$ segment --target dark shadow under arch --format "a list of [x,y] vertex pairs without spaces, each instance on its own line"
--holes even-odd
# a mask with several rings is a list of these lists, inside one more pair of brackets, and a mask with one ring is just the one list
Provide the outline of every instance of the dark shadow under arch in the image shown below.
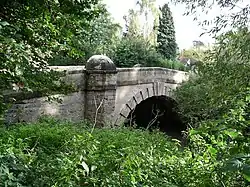
[[151,130],[157,128],[161,131],[174,138],[181,139],[183,130],[186,130],[186,125],[182,122],[181,118],[177,112],[176,110],[177,106],[177,105],[176,101],[169,97],[165,96],[154,96],[144,100],[135,107],[135,109],[131,110],[131,111],[127,117],[127,119],[125,125],[128,126],[136,125],[137,128],[143,128]]

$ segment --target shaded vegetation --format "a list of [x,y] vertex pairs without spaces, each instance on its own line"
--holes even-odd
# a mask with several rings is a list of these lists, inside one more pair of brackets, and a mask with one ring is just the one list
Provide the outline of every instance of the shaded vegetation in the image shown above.
[[49,0],[42,1],[38,0],[31,0],[25,1],[21,0],[7,1],[1,1],[0,10],[0,61],[0,119],[9,103],[4,102],[4,93],[7,91],[22,91],[35,92],[39,91],[46,95],[54,91],[60,91],[65,84],[59,79],[62,75],[49,69],[48,66],[49,62],[58,56],[76,60],[82,58],[85,53],[76,47],[82,44],[78,38],[85,33],[88,26],[88,22],[98,15],[103,11],[102,7],[98,5],[98,1],[85,1],[63,0],[59,1]]
[[[184,115],[187,120],[186,122],[189,126],[189,135],[192,140],[192,134],[196,136],[195,140],[197,144],[193,149],[203,152],[203,146],[207,145],[212,152],[216,155],[215,163],[219,163],[225,159],[226,170],[229,172],[242,172],[246,183],[238,184],[235,179],[232,184],[234,186],[249,186],[249,177],[250,167],[249,169],[250,157],[249,141],[250,135],[250,109],[250,87],[249,83],[250,79],[249,73],[250,69],[250,62],[248,50],[249,50],[249,42],[246,42],[246,37],[249,33],[248,29],[239,29],[236,31],[230,31],[218,37],[216,46],[206,56],[203,62],[198,65],[197,72],[193,74],[190,80],[177,89],[176,94],[177,102],[179,103],[180,113]],[[223,183],[222,186],[228,186]]]
[[[84,124],[61,123],[61,122],[47,119],[35,124],[24,124],[8,129],[1,129],[0,160],[0,178],[3,182],[0,186],[185,186],[189,187],[194,186],[206,186],[221,187],[222,184],[229,187],[234,186],[246,186],[242,173],[244,174],[245,178],[249,177],[248,170],[249,166],[246,161],[250,156],[239,155],[239,160],[234,160],[227,162],[230,158],[230,153],[235,151],[235,146],[240,147],[242,150],[249,149],[249,141],[237,141],[244,139],[240,133],[226,129],[213,135],[213,144],[206,143],[207,134],[212,131],[208,129],[199,134],[194,130],[190,132],[190,143],[189,147],[181,148],[179,143],[166,138],[164,134],[157,132],[151,132],[123,128],[119,129],[96,129],[91,135],[88,127]],[[230,172],[224,167],[234,168],[234,172]]]

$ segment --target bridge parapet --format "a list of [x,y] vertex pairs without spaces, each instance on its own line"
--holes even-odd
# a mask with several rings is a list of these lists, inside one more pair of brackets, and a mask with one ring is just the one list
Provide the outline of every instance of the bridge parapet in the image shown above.
[[117,80],[117,84],[118,86],[129,85],[142,84],[156,82],[166,82],[174,84],[180,84],[184,81],[188,79],[188,73],[186,72],[170,69],[163,68],[157,67],[139,67],[137,68],[117,68],[118,73]]
[[86,66],[51,66],[52,69],[59,71],[65,71],[66,75],[65,79],[67,83],[73,84],[76,89],[74,92],[67,95],[60,94],[55,96],[60,98],[61,102],[52,101],[48,102],[46,97],[24,97],[23,100],[16,102],[6,114],[6,122],[34,121],[43,115],[52,116],[61,119],[65,119],[75,121],[79,121],[85,119],[95,122],[99,125],[104,125],[103,123],[108,121],[109,123],[122,122],[122,120],[116,120],[119,118],[126,118],[126,115],[139,103],[149,97],[160,95],[165,95],[170,96],[170,90],[174,89],[184,81],[188,80],[188,73],[180,71],[156,67],[116,68],[113,62],[107,57],[100,54],[89,59]]

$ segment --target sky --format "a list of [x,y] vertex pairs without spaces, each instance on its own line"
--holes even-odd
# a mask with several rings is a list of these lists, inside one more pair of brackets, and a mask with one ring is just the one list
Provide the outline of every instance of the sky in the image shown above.
[[[176,36],[176,40],[179,48],[182,49],[186,49],[191,47],[193,43],[191,43],[195,40],[199,40],[206,44],[212,44],[214,41],[213,37],[206,34],[201,37],[200,38],[200,34],[204,32],[204,28],[203,27],[198,25],[198,22],[193,20],[194,17],[190,15],[191,16],[184,16],[183,14],[185,11],[185,5],[180,4],[176,5],[170,3],[169,5],[172,12],[172,14],[175,26]],[[124,22],[123,17],[128,11],[130,9],[135,7],[135,4],[136,0],[104,0],[104,4],[105,2],[109,11],[112,15],[114,17],[115,21],[121,24],[121,26],[124,26]],[[220,7],[215,7],[206,15],[202,14],[202,18],[206,18],[209,20],[213,19],[213,18],[223,12],[218,8]],[[166,3],[170,2],[167,0],[157,0],[157,5],[158,5],[162,6],[165,2]],[[225,15],[229,12],[224,12]]]

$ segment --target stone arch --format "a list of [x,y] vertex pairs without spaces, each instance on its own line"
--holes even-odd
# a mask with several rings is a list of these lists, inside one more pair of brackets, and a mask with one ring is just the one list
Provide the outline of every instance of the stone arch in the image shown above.
[[125,123],[129,123],[134,120],[140,123],[139,127],[146,127],[145,124],[149,121],[153,119],[149,117],[150,113],[149,108],[155,104],[161,106],[161,108],[164,112],[157,122],[159,125],[159,129],[169,135],[176,138],[181,138],[181,132],[186,129],[185,125],[182,122],[180,117],[174,109],[177,104],[175,100],[172,96],[171,91],[167,88],[161,90],[157,87],[153,86],[139,91],[124,105],[119,114],[117,118],[115,123],[118,124]]
[[156,96],[160,96],[162,95],[170,97],[174,99],[172,94],[172,90],[173,88],[169,86],[162,82],[156,82],[152,84],[152,87],[148,87],[140,90],[135,94],[125,103],[123,105],[118,115],[116,116],[114,125],[119,125],[123,123],[125,123],[124,122],[131,111],[132,110],[139,104],[143,101],[151,97]]

